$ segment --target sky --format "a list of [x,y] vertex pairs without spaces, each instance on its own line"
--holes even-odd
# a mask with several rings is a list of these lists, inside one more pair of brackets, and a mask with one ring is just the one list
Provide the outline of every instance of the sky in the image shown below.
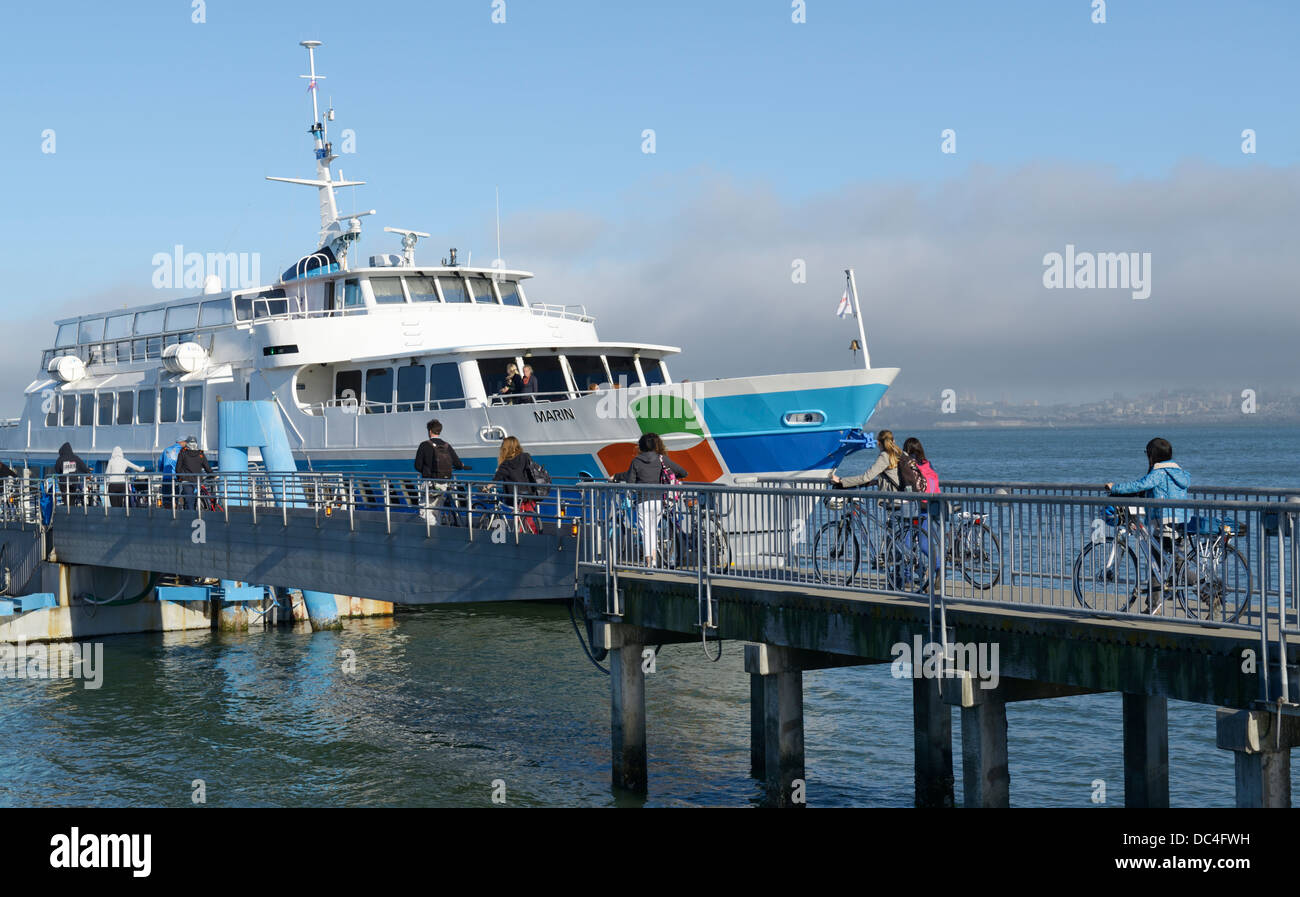
[[[500,190],[502,259],[537,276],[526,285],[533,301],[582,304],[596,316],[602,337],[682,346],[672,371],[680,379],[854,367],[855,321],[834,316],[847,266],[855,269],[872,365],[901,367],[897,390],[1062,402],[1188,386],[1234,391],[1294,388],[1299,327],[1294,258],[1300,227],[1299,3],[1114,0],[1101,12],[1094,0],[630,2],[448,0],[422,3],[177,0],[111,4],[77,1],[5,6],[0,141],[6,233],[0,245],[5,326],[0,413],[13,413],[59,318],[185,294],[153,286],[157,252],[258,252],[265,281],[316,247],[316,192],[263,177],[313,175],[304,39],[319,40],[320,101],[337,109],[330,133],[337,149],[353,134],[334,171],[368,184],[339,192],[340,211],[371,210],[359,257],[400,248],[384,225],[428,231],[417,258],[434,263],[452,246],[479,264],[496,258],[495,191]],[[1149,264],[1149,296],[1135,300],[1132,289],[1048,289],[1044,258],[1072,246],[1079,253],[1134,253]]]

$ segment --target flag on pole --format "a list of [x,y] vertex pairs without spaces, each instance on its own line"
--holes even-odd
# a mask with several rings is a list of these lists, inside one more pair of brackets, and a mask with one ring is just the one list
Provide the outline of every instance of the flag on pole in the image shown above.
[[836,313],[838,317],[842,318],[853,314],[847,286],[839,302]]

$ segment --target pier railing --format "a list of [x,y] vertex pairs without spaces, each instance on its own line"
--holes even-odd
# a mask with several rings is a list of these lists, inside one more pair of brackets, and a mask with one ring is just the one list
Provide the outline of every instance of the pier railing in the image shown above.
[[309,514],[318,526],[357,528],[358,520],[382,520],[389,534],[397,527],[463,526],[467,539],[508,543],[550,534],[577,542],[576,564],[607,577],[605,613],[620,615],[620,575],[683,576],[698,587],[702,628],[717,625],[713,586],[726,582],[760,582],[854,599],[883,595],[928,602],[936,626],[954,604],[1137,623],[1150,628],[1209,627],[1257,634],[1263,657],[1282,656],[1288,640],[1300,640],[1300,557],[1294,535],[1300,496],[1287,490],[1207,489],[1205,495],[1179,501],[1104,496],[1094,484],[1001,484],[968,482],[942,494],[827,489],[823,483],[735,486],[555,482],[545,486],[337,473],[245,473],[190,477],[150,474],[112,483],[97,475],[5,480],[0,516],[5,526],[57,526],[61,515],[95,516],[114,526],[137,515],[209,518],[250,525],[268,525]]

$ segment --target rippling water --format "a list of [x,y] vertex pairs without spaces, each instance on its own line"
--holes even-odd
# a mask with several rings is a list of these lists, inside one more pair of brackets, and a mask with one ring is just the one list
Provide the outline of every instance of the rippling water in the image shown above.
[[[494,780],[504,780],[508,804],[602,806],[641,801],[612,794],[609,784],[609,683],[580,652],[563,606],[522,605],[403,609],[392,619],[348,620],[344,632],[288,631],[133,635],[104,638],[104,681],[101,690],[86,690],[79,681],[3,680],[0,724],[7,737],[0,787],[2,805],[189,805],[194,779],[203,779],[209,806],[490,805]],[[759,785],[748,777],[749,693],[739,643],[727,643],[717,664],[697,644],[665,646],[647,683],[650,805],[748,805],[759,800]],[[807,777],[810,804],[826,806],[911,806],[911,687],[881,665],[805,673]],[[1123,803],[1120,695],[1096,695],[1008,705],[1012,803],[1017,805],[1092,806],[1093,781],[1105,780],[1108,806]],[[1145,431],[937,431],[921,434],[941,477],[1107,480],[1141,473]],[[1199,483],[1300,485],[1296,431],[1191,430],[1166,432]],[[1233,758],[1214,746],[1214,707],[1170,703],[1170,791],[1174,805],[1232,806]],[[954,713],[955,770],[961,795],[960,713]]]

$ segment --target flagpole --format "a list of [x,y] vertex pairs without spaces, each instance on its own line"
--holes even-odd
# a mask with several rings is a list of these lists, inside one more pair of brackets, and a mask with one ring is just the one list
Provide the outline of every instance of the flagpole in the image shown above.
[[853,268],[848,268],[846,273],[860,335],[860,343],[864,357],[864,369],[870,369],[870,363],[863,320],[857,293]]

